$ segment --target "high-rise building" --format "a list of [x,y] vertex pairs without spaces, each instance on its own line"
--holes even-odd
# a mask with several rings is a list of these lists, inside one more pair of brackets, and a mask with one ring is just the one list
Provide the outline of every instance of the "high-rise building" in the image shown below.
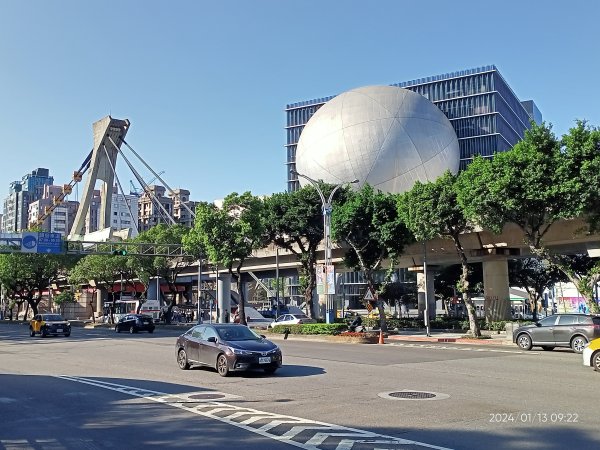
[[[458,139],[459,147],[459,169],[463,171],[476,155],[492,158],[495,153],[508,150],[523,138],[525,130],[531,127],[531,121],[542,123],[542,115],[532,100],[520,101],[495,66],[491,65],[483,67],[465,70],[398,83],[391,85],[419,93],[439,108],[450,121]],[[338,95],[330,96],[288,104],[285,109],[287,118],[286,127],[287,140],[286,144],[287,158],[286,162],[288,191],[294,191],[300,187],[297,175],[290,173],[296,169],[296,152],[302,131],[309,120],[321,106]],[[342,275],[343,297],[349,307],[361,307],[361,300],[364,293],[364,275],[360,272],[347,272]],[[298,294],[297,277],[293,277],[288,281],[293,297]],[[399,281],[406,281],[407,272],[399,271]]]
[[51,185],[53,182],[53,177],[49,175],[49,170],[44,168],[39,168],[23,176],[21,181],[15,181],[10,184],[9,189],[9,194],[4,201],[4,218],[2,228],[3,232],[15,233],[28,229],[29,204],[41,198],[45,185]]
[[145,231],[161,223],[170,224],[174,222],[189,227],[193,227],[193,218],[188,209],[194,212],[198,202],[189,200],[190,192],[185,189],[177,189],[167,194],[165,187],[158,185],[149,185],[145,192],[140,195],[138,201],[138,223],[140,232]]
[[[138,203],[139,199],[137,195],[120,194],[117,186],[113,186],[110,227],[115,231],[127,229],[131,229],[130,237],[134,237],[138,234],[136,228],[138,217]],[[99,231],[101,195],[99,190],[94,190],[91,197],[89,211],[86,217],[84,229],[85,234]]]
[[173,199],[169,196],[165,196],[166,188],[158,185],[150,185],[147,189],[138,199],[138,224],[140,232],[147,231],[152,227],[161,223],[170,224],[168,216],[172,217],[173,209]]
[[179,223],[188,227],[192,227],[194,222],[192,215],[189,211],[195,212],[195,209],[198,203],[190,200],[190,191],[183,189],[174,190],[175,195],[173,197],[173,218]]
[[[64,201],[51,208],[54,203],[54,199],[59,197],[63,191],[62,186],[48,185],[43,185],[43,190],[41,198],[30,203],[28,210],[28,222],[29,226],[39,226],[42,231],[58,233],[65,237],[69,234],[70,227],[74,220],[79,203],[75,201]],[[40,225],[37,220],[48,212],[51,212]]]
[[[465,70],[398,83],[392,85],[419,93],[436,105],[450,120],[458,138],[460,150],[460,170],[464,169],[476,155],[491,157],[496,153],[508,150],[523,138],[525,130],[529,128],[531,120],[541,124],[542,115],[532,100],[521,102],[494,65]],[[303,128],[315,112],[335,95],[286,105],[287,159],[287,189],[291,191],[299,188],[297,175],[292,175],[291,171],[296,169],[296,150]]]

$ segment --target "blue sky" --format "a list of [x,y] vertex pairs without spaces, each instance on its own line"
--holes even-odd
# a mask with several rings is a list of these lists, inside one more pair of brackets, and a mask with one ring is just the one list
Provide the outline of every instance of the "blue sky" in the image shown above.
[[[563,2],[505,0],[501,2],[461,1],[247,0],[191,1],[121,0],[115,3],[71,0],[0,0],[0,200],[7,196],[9,183],[37,167],[49,167],[57,185],[67,183],[92,147],[92,123],[107,115],[132,121],[127,141],[172,187],[188,188],[193,200],[213,200],[234,192],[250,191],[259,195],[285,190],[285,104],[335,94],[361,86],[393,83],[494,63],[520,99],[533,99],[559,136],[567,131],[577,119],[586,119],[593,125],[600,126],[600,58],[598,25],[600,2],[574,0]],[[126,190],[133,177],[122,160],[117,171]],[[147,179],[153,177],[139,164],[138,169]]]

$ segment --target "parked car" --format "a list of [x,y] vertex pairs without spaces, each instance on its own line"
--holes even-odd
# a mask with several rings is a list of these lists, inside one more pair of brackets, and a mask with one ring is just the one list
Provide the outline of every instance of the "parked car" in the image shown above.
[[269,326],[272,328],[278,325],[292,325],[312,323],[316,323],[316,320],[310,318],[304,314],[283,314],[276,318]]
[[551,351],[556,347],[570,347],[575,353],[581,353],[587,343],[593,339],[600,337],[600,316],[595,316],[587,314],[556,314],[544,318],[534,324],[527,325],[517,328],[513,333],[513,342],[524,350],[529,350],[534,346],[540,346],[545,350]]
[[220,376],[224,377],[235,371],[244,371],[254,369],[261,369],[272,375],[282,364],[282,354],[278,346],[245,326],[240,324],[199,324],[177,338],[176,344],[176,358],[179,368],[183,370],[189,369],[193,365],[201,365],[215,368]]
[[38,314],[30,321],[29,330],[30,336],[32,337],[39,333],[41,337],[45,337],[51,334],[56,335],[62,334],[66,337],[70,336],[71,332],[71,324],[59,314]]
[[600,372],[600,338],[591,341],[584,349],[582,353],[583,355],[583,364],[586,366],[593,367],[595,371]]
[[142,314],[127,314],[118,321],[115,326],[115,331],[118,333],[122,331],[127,331],[132,334],[141,331],[147,331],[152,334],[155,328],[153,319],[151,316]]

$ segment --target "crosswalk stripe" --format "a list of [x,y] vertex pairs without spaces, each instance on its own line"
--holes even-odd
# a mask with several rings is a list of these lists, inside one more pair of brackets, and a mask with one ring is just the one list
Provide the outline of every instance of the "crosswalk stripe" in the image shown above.
[[[216,401],[209,402],[190,408],[188,404],[192,394],[187,394],[183,397],[173,394],[144,389],[86,378],[70,376],[56,376],[61,379],[85,384],[156,402],[198,415],[219,421],[271,439],[307,450],[322,450],[322,446],[329,437],[329,440],[347,437],[338,442],[337,450],[349,450],[356,443],[371,443],[376,444],[383,443],[394,446],[403,445],[410,445],[438,450],[452,450],[445,447],[373,433],[368,431],[290,416],[269,413],[253,409],[241,407]],[[282,434],[276,434],[269,431],[279,426],[287,424],[296,424]],[[269,420],[270,422],[254,428],[251,424],[262,420]],[[220,416],[215,413],[232,410],[232,414]],[[251,415],[246,420],[240,421],[232,420],[242,418]],[[334,443],[328,442],[326,448],[331,448]],[[300,441],[300,435],[306,436],[306,440]],[[352,437],[356,439],[347,439]]]

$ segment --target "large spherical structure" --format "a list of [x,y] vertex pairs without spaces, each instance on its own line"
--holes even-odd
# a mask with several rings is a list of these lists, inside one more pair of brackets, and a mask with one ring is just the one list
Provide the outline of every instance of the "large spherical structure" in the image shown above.
[[[325,104],[311,117],[301,134],[296,153],[296,171],[311,178],[334,184],[359,179],[359,185],[368,183],[376,189],[386,192],[399,193],[410,190],[417,180],[423,182],[433,181],[447,170],[456,173],[459,167],[459,145],[454,129],[445,115],[433,104],[423,96],[405,89],[389,86],[370,86],[352,90],[337,96]],[[299,177],[300,184],[304,185],[309,182]]]

